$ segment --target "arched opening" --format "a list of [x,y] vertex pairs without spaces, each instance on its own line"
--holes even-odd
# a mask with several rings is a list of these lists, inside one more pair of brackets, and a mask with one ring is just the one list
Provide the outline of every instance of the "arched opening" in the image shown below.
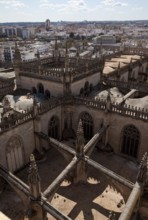
[[133,125],[130,125],[125,127],[122,133],[122,153],[124,153],[125,154],[136,158],[138,153],[138,151],[140,140],[140,133],[137,128]]
[[84,95],[87,96],[88,96],[90,91],[89,88],[89,82],[87,80],[84,85]]
[[24,150],[21,138],[18,136],[14,136],[10,138],[7,144],[6,151],[6,157],[8,168],[11,172],[13,172],[23,167],[24,163]]
[[44,94],[44,87],[41,82],[40,84],[39,82],[38,87],[38,93],[40,93]]
[[48,132],[48,134],[49,136],[56,139],[59,139],[59,127],[60,125],[58,117],[54,116],[50,119],[49,123]]
[[82,121],[84,132],[84,137],[86,140],[90,140],[92,138],[93,134],[93,120],[91,116],[91,115],[86,112],[82,113],[80,118]]
[[81,88],[80,91],[80,95],[83,95],[84,91],[84,88]]
[[32,93],[35,94],[37,93],[37,89],[34,87],[32,87]]
[[84,85],[84,89],[87,90],[89,89],[89,82],[87,80]]
[[92,83],[89,85],[89,89],[91,93],[93,89],[93,84]]
[[45,96],[48,98],[50,98],[50,91],[49,90],[45,90]]

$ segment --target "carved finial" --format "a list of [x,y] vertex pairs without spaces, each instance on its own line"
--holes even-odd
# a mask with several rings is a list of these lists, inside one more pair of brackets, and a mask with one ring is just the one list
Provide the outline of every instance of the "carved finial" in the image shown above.
[[55,40],[55,50],[59,50],[58,49],[57,37]]
[[83,154],[84,146],[85,139],[84,138],[84,133],[83,126],[81,118],[78,125],[77,134],[77,144],[76,149],[77,147],[77,153],[78,155],[82,155]]
[[39,61],[40,59],[40,54],[38,49],[36,55],[36,56]]
[[35,94],[33,97],[33,108],[34,116],[37,116],[38,114],[38,103],[35,97]]
[[11,104],[8,98],[6,97],[5,96],[2,102],[3,102],[3,108],[4,112],[5,112],[11,109]]
[[28,179],[30,187],[30,192],[32,196],[36,199],[40,198],[41,196],[40,180],[40,178],[38,173],[38,169],[36,163],[35,158],[33,154],[31,154],[30,159],[30,163],[29,172]]
[[146,151],[145,154],[143,156],[139,165],[139,168],[141,168],[141,167],[145,162],[147,158],[148,155]]
[[68,53],[66,51],[65,60],[65,72],[68,72],[69,68],[69,60]]
[[110,91],[108,89],[108,93],[106,103],[106,112],[109,112],[111,109],[111,102]]
[[148,173],[148,153],[146,152],[143,156],[140,163],[139,167],[139,171],[137,179],[137,181],[142,183],[145,184],[147,183]]
[[77,136],[81,136],[80,135],[84,137],[84,134],[82,121],[81,118],[78,125],[77,134]]
[[68,44],[66,40],[66,54],[68,54]]

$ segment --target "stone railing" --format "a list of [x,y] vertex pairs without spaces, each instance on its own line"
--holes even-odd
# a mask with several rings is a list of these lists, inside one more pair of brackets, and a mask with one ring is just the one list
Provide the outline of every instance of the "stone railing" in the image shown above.
[[108,106],[106,102],[107,101],[102,100],[94,101],[95,100],[86,99],[78,97],[69,97],[67,98],[60,97],[48,100],[47,100],[36,106],[36,113],[31,109],[23,113],[14,116],[10,115],[6,118],[0,123],[0,133],[4,132],[28,121],[31,120],[36,117],[36,115],[40,115],[44,114],[54,108],[64,105],[83,105],[89,108],[95,109],[96,110],[100,110],[105,112],[117,114],[125,117],[129,117],[137,120],[141,120],[147,122],[148,122],[148,110],[146,109],[137,108],[132,106],[128,106],[126,105],[122,106],[117,103],[112,103]]
[[86,99],[78,97],[68,97],[66,98],[60,97],[50,100],[47,100],[41,103],[39,107],[38,105],[38,112],[39,114],[43,114],[48,111],[59,106],[64,105],[85,105],[85,106],[93,109],[100,110],[117,114],[122,115],[126,117],[130,117],[136,119],[146,121],[148,121],[148,111],[147,109],[139,108],[131,106],[126,106],[128,105],[121,106],[120,104],[116,103],[111,103],[109,108],[108,110],[106,101],[99,99],[101,100],[96,101],[88,99]]
[[123,53],[127,55],[129,54],[130,55],[137,55],[144,56],[148,56],[148,49],[147,48],[135,47],[136,48],[132,47],[124,47],[124,49]]
[[120,46],[104,45],[97,45],[98,50],[99,49],[103,48],[107,50],[111,50],[114,51],[114,56],[116,53],[120,53],[128,55],[128,54],[131,55],[135,55],[148,56],[148,48],[136,47],[123,46],[122,50],[120,47]]
[[86,68],[86,67],[81,70],[83,71],[80,71],[80,70],[74,73],[74,77],[73,80],[76,81],[81,79],[90,75],[96,74],[97,72],[101,72],[101,70],[102,72],[101,67],[97,66],[92,67],[94,68],[88,68],[90,67]]
[[22,124],[27,121],[33,119],[33,111],[31,108],[29,111],[28,109],[25,113],[21,113],[17,115],[8,115],[8,117],[6,117],[3,119],[2,120],[0,123],[0,133],[1,133],[8,130],[13,128],[21,124]]
[[63,99],[58,97],[59,98],[50,99],[43,102],[37,107],[38,114],[43,114],[50,110],[59,106],[63,103]]
[[127,105],[122,106],[117,103],[114,103],[110,104],[110,108],[108,110],[106,101],[102,100],[95,101],[93,100],[85,99],[77,97],[78,98],[74,98],[74,103],[78,105],[84,105],[90,108],[96,109],[99,110],[103,110],[107,112],[110,112],[122,115],[128,117],[129,117],[140,120],[147,121],[148,121],[148,110],[143,108],[139,108],[131,106],[127,106]]
[[47,75],[45,74],[41,74],[26,72],[21,72],[20,74],[21,76],[33,78],[46,80],[59,82],[60,84],[61,80],[60,75],[58,73],[54,74]]
[[117,87],[125,89],[135,89],[141,92],[143,92],[148,93],[148,83],[138,82],[129,81],[129,82],[118,81],[112,80],[106,80],[105,78],[104,82],[105,82],[107,86]]
[[148,110],[143,108],[139,108],[131,106],[124,105],[123,107],[120,105],[116,104],[112,104],[111,107],[111,111],[118,114],[129,117],[136,119],[142,120],[144,121],[148,121]]
[[110,105],[110,109],[108,111],[107,108],[106,101],[102,100],[95,101],[93,100],[76,97],[70,97],[66,99],[65,99],[61,97],[56,99],[44,101],[38,108],[38,113],[41,114],[42,114],[48,111],[61,105],[74,105],[72,104],[80,105],[84,105],[88,107],[100,110],[112,112],[123,115],[131,117],[138,119],[148,120],[148,110],[144,109],[137,108],[132,106],[128,106],[126,105],[122,106],[117,103],[113,103]]

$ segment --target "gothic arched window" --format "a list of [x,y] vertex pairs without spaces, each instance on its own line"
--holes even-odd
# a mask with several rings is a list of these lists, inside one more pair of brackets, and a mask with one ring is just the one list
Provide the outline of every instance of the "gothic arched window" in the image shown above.
[[126,154],[133,157],[137,157],[138,150],[140,139],[140,134],[137,128],[133,125],[130,125],[125,127],[122,133],[122,153]]
[[39,83],[38,86],[38,93],[40,93],[44,94],[44,87],[42,83]]
[[32,87],[32,93],[35,94],[37,93],[37,89],[34,87]]
[[82,113],[80,118],[82,121],[84,132],[84,138],[87,140],[91,139],[93,135],[93,120],[91,116],[91,115],[86,112],[85,112],[83,113]]
[[83,95],[84,91],[84,88],[81,88],[80,91],[80,95]]
[[48,98],[50,98],[50,91],[49,90],[45,90],[45,96]]
[[89,82],[87,80],[84,85],[84,89],[87,90],[89,89]]
[[8,141],[6,149],[6,161],[7,159],[8,169],[12,172],[13,172],[21,168],[24,164],[24,152],[23,143],[20,137],[16,135],[14,136],[12,136]]
[[58,139],[59,137],[59,127],[60,125],[58,117],[54,116],[50,119],[49,124],[48,131],[48,135],[53,138]]

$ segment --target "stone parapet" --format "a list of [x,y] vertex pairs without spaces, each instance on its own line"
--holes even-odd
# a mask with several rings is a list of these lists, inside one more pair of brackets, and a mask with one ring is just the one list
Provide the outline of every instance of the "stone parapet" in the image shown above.
[[0,122],[0,133],[4,133],[2,132],[7,131],[10,129],[12,129],[12,128],[17,126],[27,121],[32,120],[33,116],[33,110],[28,110],[24,113],[20,113],[22,114],[15,115],[15,117],[12,117],[12,115],[8,115],[8,117],[4,117],[6,118],[2,119],[2,122]]
[[130,89],[128,90],[133,89],[135,89],[141,92],[143,92],[148,93],[148,83],[140,82],[142,83],[138,82],[130,81],[128,82],[113,80],[104,79],[104,81],[107,86],[116,87],[124,89]]

